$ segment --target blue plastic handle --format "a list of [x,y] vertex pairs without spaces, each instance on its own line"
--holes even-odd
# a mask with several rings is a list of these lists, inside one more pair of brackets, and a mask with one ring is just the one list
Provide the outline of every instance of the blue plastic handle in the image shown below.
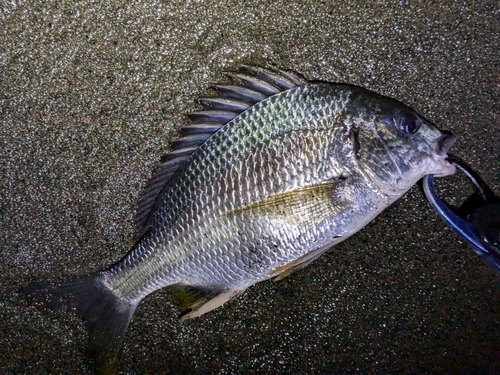
[[[495,269],[500,274],[500,254],[488,249],[483,245],[479,236],[475,233],[473,225],[468,221],[456,215],[438,196],[435,192],[432,175],[426,175],[423,179],[423,187],[426,197],[433,208],[442,219],[456,232],[469,243],[472,248],[484,261]],[[475,172],[474,172],[461,160],[455,157],[450,157],[450,161],[469,177],[486,203],[493,194],[491,191]]]

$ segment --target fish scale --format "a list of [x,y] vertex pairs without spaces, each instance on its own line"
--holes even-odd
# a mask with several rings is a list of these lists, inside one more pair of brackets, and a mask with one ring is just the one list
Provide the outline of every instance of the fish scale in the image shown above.
[[[199,239],[188,236],[183,236],[182,239],[184,243],[178,246],[193,251],[199,249],[205,253],[205,258],[209,263],[211,257],[210,252],[213,251],[211,246],[195,246]],[[258,232],[262,233],[265,230],[271,232],[276,232],[275,228],[271,225],[272,223],[265,221],[261,227],[248,229],[249,228],[241,228],[241,230],[245,230],[252,234]],[[254,185],[266,179],[265,173],[261,173],[254,177],[250,180]],[[291,175],[302,176],[305,172],[302,170],[298,170],[292,165],[290,165]],[[223,228],[230,228],[239,227],[239,223],[225,223],[219,226]],[[182,278],[182,268],[181,270],[171,272],[171,274],[179,274],[181,279],[187,282],[191,281],[189,277]],[[230,247],[236,249],[241,248],[239,243],[237,241],[231,243]],[[297,254],[289,253],[289,247],[281,250],[282,251],[286,250],[286,255],[293,258]],[[267,190],[261,191],[257,189],[253,192],[258,192],[260,196],[270,193]],[[265,146],[258,150],[254,154],[261,156],[264,152]],[[215,232],[214,236],[227,237],[228,234]],[[216,228],[211,228],[209,229],[202,227],[201,231],[205,232],[209,231],[213,232]],[[228,173],[224,174],[224,178],[231,178],[231,169],[229,169]],[[249,171],[247,171],[242,167],[242,171],[241,175],[250,175]],[[235,205],[230,203],[228,206],[230,211],[236,209]],[[221,280],[217,282],[212,280],[212,284],[221,284]],[[247,159],[248,164],[252,164],[252,159]],[[240,256],[244,257],[249,256],[242,252]],[[249,242],[254,243],[256,239],[252,238]],[[199,278],[200,272],[201,271],[197,270],[196,272]],[[263,277],[259,275],[253,275],[254,277]],[[224,280],[228,285],[229,280]],[[322,181],[314,181],[316,184]],[[213,259],[217,259],[217,256],[213,256]],[[222,243],[220,238],[217,242]],[[283,257],[284,261],[289,260]],[[283,186],[279,191],[283,191]],[[237,255],[233,254],[237,260]],[[288,184],[289,180],[284,182]],[[266,188],[268,186],[260,185]],[[195,281],[199,283],[201,281],[197,280]],[[255,199],[255,197],[251,197],[251,199]],[[303,247],[300,251],[304,251]],[[231,266],[231,263],[226,266]]]
[[[164,204],[157,214],[152,226],[160,229],[151,232],[151,237],[144,240],[143,251],[149,251],[150,260],[139,257],[141,268],[152,263],[149,271],[142,270],[137,281],[144,292],[164,287],[177,282],[193,285],[217,286],[223,285],[228,289],[240,280],[219,279],[219,273],[212,271],[211,263],[219,257],[212,255],[213,249],[194,245],[200,242],[196,235],[197,231],[217,233],[213,227],[214,219],[210,220],[215,212],[223,214],[225,210],[233,210],[263,199],[268,195],[279,194],[289,190],[299,189],[305,185],[303,170],[297,170],[295,163],[289,163],[289,168],[284,168],[282,159],[291,154],[300,160],[314,160],[312,153],[306,158],[298,153],[281,152],[280,158],[272,157],[272,147],[265,142],[278,142],[284,145],[287,133],[297,143],[300,133],[308,130],[333,130],[328,122],[335,118],[336,111],[344,106],[350,93],[322,84],[291,89],[281,96],[275,96],[259,103],[241,116],[230,122],[207,142],[203,144],[179,177],[172,180],[177,182],[167,192],[163,198]],[[214,204],[220,193],[216,179],[234,180],[232,171],[240,169],[238,175],[244,177],[246,184],[235,185],[244,189],[238,200],[239,190],[235,190],[236,200],[222,202],[222,206]],[[282,185],[272,192],[268,171],[274,167],[284,171],[285,178]],[[295,251],[289,246],[286,250],[286,256],[280,258],[282,263],[290,262],[311,251],[310,245]],[[175,265],[189,253],[198,254],[204,261],[202,269],[196,268],[194,278],[188,260]],[[236,239],[223,247],[237,260],[244,255],[233,250],[242,247]],[[250,285],[270,275],[254,275],[238,268],[239,279],[244,279],[251,275],[252,279],[247,281]],[[268,229],[271,233],[276,232],[269,222],[264,221],[261,228],[252,228],[260,232]],[[163,269],[166,278],[149,278],[148,273],[155,275],[156,269]],[[294,102],[306,103],[310,111],[297,111]],[[223,232],[214,236],[220,247],[228,233]],[[319,131],[315,137],[307,134],[310,142],[326,137]],[[237,228],[239,223],[221,223],[223,228]],[[155,234],[167,232],[166,239],[159,241]],[[237,261],[231,260],[223,266],[242,266]],[[142,299],[143,295],[136,292],[130,299]],[[348,174],[350,165],[344,165],[344,170],[336,172]],[[122,272],[118,276],[119,283],[122,278],[131,278]],[[111,278],[107,282],[111,289],[116,289]],[[317,180],[310,183],[326,182],[323,175]],[[316,156],[314,165],[325,164]],[[271,266],[278,267],[282,265],[269,262]],[[131,272],[137,272],[136,267],[130,267]],[[254,142],[240,142],[251,138]],[[284,138],[272,138],[284,134]],[[220,265],[215,263],[216,268],[220,270]],[[197,218],[202,212],[204,218]],[[208,228],[202,224],[206,220]],[[202,272],[208,272],[207,278]],[[186,238],[191,238],[188,244]]]
[[[193,167],[193,171],[189,170],[189,175],[187,175],[186,180],[192,179],[194,181],[192,191],[199,189],[200,186],[204,184],[203,178],[210,179],[211,176],[216,176],[217,172],[210,174],[206,173],[211,169],[206,169]],[[211,154],[209,149],[199,156],[207,162],[204,164],[221,165],[219,169],[227,168],[227,164],[232,162],[232,159],[224,159],[223,157],[218,159],[212,160],[207,156]],[[162,216],[162,219],[166,217],[166,224],[161,226],[163,230],[168,224],[169,219],[173,220],[174,211],[172,212],[165,208],[165,212]],[[191,200],[194,193],[189,191],[179,200],[183,201],[187,201]],[[263,185],[258,185],[263,189],[260,195],[275,193],[269,190]],[[210,214],[210,207],[206,207],[202,200],[202,208],[204,211],[205,215]],[[293,176],[300,175],[300,171],[298,172],[293,168],[291,168],[289,175]],[[259,199],[259,195],[250,195],[247,201],[251,201],[254,199]],[[246,135],[241,131],[232,133],[236,133],[236,138],[241,137]],[[266,135],[260,139],[269,139],[271,134],[261,133],[261,136]],[[176,191],[182,191],[187,185],[182,186],[178,186]],[[247,194],[256,193],[256,191],[252,191],[252,185],[250,189],[246,190]],[[174,202],[175,196],[166,198],[171,202]],[[208,192],[198,193],[207,196],[212,195]],[[234,139],[227,142],[237,143],[238,139]],[[266,176],[261,176],[261,181],[266,181]],[[172,213],[170,217],[166,216],[168,212]],[[260,151],[257,155],[264,156]],[[178,211],[184,210],[184,208],[178,208]],[[231,149],[228,149],[228,153],[231,154]],[[199,173],[202,176],[196,177]],[[238,151],[242,154],[242,149]],[[286,183],[290,183],[292,181],[286,181]],[[237,153],[234,158],[239,156]],[[265,162],[263,159],[262,166]],[[223,164],[224,160],[227,163]],[[287,155],[284,152],[283,155]],[[248,155],[242,155],[245,157]],[[246,173],[242,174],[246,176]]]
[[455,168],[444,160],[454,138],[444,134],[405,105],[355,86],[307,81],[293,73],[246,66],[246,72],[233,75],[242,84],[217,86],[219,98],[200,100],[205,108],[190,115],[194,125],[181,128],[181,137],[173,143],[172,151],[164,157],[156,173],[147,184],[137,209],[138,242],[120,262],[102,271],[61,283],[43,283],[31,287],[30,294],[53,308],[61,301],[74,307],[83,318],[90,332],[89,347],[100,370],[108,370],[116,355],[137,305],[147,294],[168,286],[179,299],[182,319],[200,316],[242,293],[253,284],[274,277],[280,279],[309,264],[334,245],[344,240],[362,228],[426,174],[449,175]]

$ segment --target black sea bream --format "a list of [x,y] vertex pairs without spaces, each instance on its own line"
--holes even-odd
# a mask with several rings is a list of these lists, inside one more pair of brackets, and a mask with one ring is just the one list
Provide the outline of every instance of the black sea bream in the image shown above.
[[28,288],[33,297],[52,306],[62,303],[74,307],[83,318],[90,332],[89,346],[103,370],[119,349],[136,307],[145,296],[161,288],[170,287],[179,298],[182,319],[198,317],[241,294],[251,285],[274,277],[281,278],[307,265],[333,246],[357,232],[402,195],[426,174],[445,176],[453,173],[456,168],[445,160],[455,137],[443,133],[408,107],[396,101],[355,86],[307,81],[293,73],[245,66],[243,72],[234,75],[240,86],[217,86],[218,98],[202,100],[203,109],[190,115],[193,124],[185,127],[148,185],[138,208],[138,224],[141,234],[140,240],[120,262],[102,271],[65,282],[33,285]]

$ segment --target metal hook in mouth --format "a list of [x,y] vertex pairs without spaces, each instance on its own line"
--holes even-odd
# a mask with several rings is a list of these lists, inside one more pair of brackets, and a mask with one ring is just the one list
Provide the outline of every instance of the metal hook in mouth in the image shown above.
[[[423,186],[424,192],[431,206],[444,221],[463,238],[467,241],[474,251],[487,263],[500,273],[500,252],[496,246],[489,243],[483,236],[479,235],[477,225],[475,225],[466,218],[463,218],[454,213],[438,196],[435,191],[433,181],[433,175],[426,175],[423,179]],[[477,194],[480,196],[483,203],[482,207],[491,206],[494,210],[488,209],[495,214],[500,215],[500,202],[493,192],[479,176],[464,161],[457,157],[450,155],[447,160],[458,168],[457,169],[466,175],[474,185]],[[491,223],[499,221],[499,217],[488,218]],[[495,227],[497,238],[499,229]]]

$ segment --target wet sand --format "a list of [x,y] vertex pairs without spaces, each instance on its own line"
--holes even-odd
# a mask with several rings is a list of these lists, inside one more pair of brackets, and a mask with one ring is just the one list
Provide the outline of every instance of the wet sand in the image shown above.
[[[15,291],[32,280],[59,279],[92,272],[119,260],[133,244],[133,215],[141,188],[181,125],[189,123],[186,114],[196,108],[195,99],[210,94],[209,85],[227,81],[223,71],[236,70],[241,63],[293,69],[310,79],[356,84],[405,102],[440,127],[460,135],[451,152],[467,161],[500,195],[499,74],[498,2],[412,4],[402,0],[399,5],[353,1],[349,5],[314,1],[235,2],[231,1],[77,3],[48,0],[41,5],[34,1],[17,1],[0,4],[0,252],[0,366],[2,373],[84,373],[92,371],[83,354],[87,333],[78,317],[70,311],[49,311],[40,306],[30,306]],[[418,185],[371,224],[308,267],[279,282],[267,281],[251,288],[243,296],[198,319],[179,323],[172,295],[163,290],[148,297],[138,307],[117,364],[118,373],[278,373],[429,372],[500,373],[500,284],[496,275],[431,211]],[[458,203],[460,185],[453,177],[438,183],[445,197]]]

